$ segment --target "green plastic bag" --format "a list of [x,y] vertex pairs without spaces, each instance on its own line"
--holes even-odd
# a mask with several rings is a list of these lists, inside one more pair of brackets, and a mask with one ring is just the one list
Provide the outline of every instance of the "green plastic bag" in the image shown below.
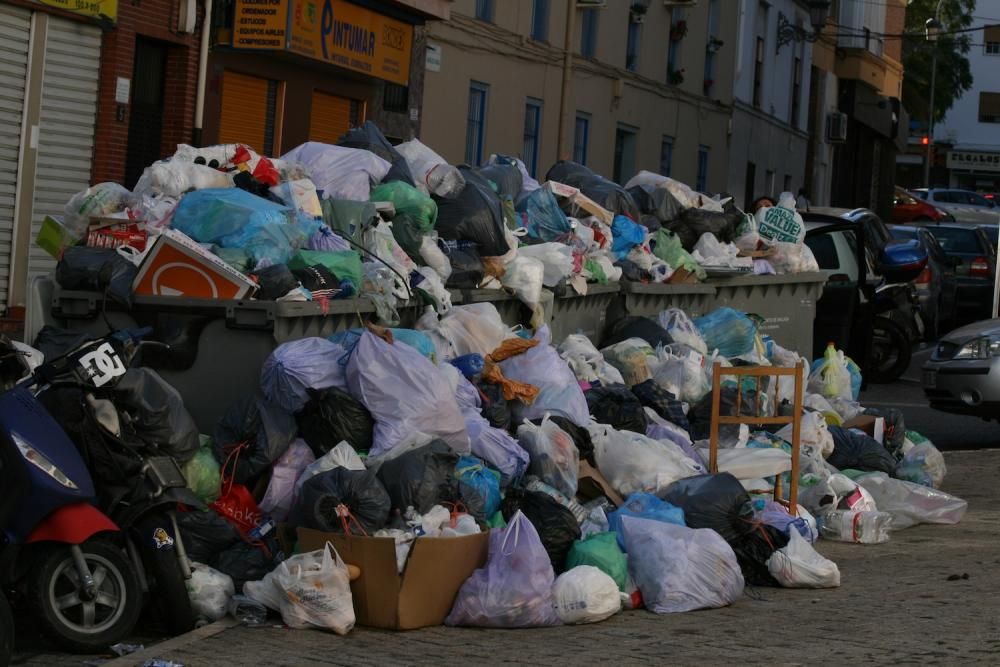
[[323,215],[323,220],[329,228],[342,237],[357,244],[363,245],[362,233],[365,228],[374,226],[379,217],[374,203],[346,200],[324,199],[321,204]]
[[656,232],[653,238],[655,244],[652,249],[655,256],[667,263],[674,270],[683,267],[695,275],[699,281],[705,280],[706,274],[703,268],[683,247],[678,237],[668,230],[662,228]]
[[608,284],[608,279],[601,265],[597,262],[588,258],[584,262],[584,267],[591,275],[594,281],[600,284]]
[[307,268],[318,264],[325,267],[341,280],[348,279],[355,285],[356,296],[360,293],[364,278],[362,263],[359,253],[352,250],[340,251],[321,251],[299,250],[287,264],[288,268],[293,271]]
[[394,206],[397,214],[407,215],[417,227],[420,232],[425,233],[432,231],[437,219],[437,204],[432,198],[406,183],[399,181],[392,181],[378,186],[371,191],[370,201],[374,202],[383,201],[391,202]]
[[574,543],[568,554],[566,561],[566,571],[580,565],[590,565],[598,568],[612,578],[618,586],[620,591],[624,591],[627,583],[628,570],[627,559],[618,544],[616,533],[612,532],[594,534]]
[[195,456],[184,465],[183,472],[187,482],[188,488],[204,502],[209,505],[220,497],[220,463],[215,459],[212,449],[212,439],[203,435],[200,438],[200,447]]

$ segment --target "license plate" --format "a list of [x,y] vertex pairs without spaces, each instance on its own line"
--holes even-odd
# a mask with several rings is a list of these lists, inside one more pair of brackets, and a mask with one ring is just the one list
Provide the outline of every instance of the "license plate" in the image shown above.
[[923,385],[927,388],[933,389],[936,388],[936,383],[937,371],[931,370],[924,370],[923,373]]

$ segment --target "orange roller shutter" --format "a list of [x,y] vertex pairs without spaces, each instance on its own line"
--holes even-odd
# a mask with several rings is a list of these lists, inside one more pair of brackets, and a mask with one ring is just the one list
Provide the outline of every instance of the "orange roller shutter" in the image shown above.
[[268,80],[262,78],[226,71],[223,78],[219,144],[241,143],[247,145],[259,152],[264,150],[268,109]]
[[345,133],[350,129],[352,122],[352,100],[318,91],[314,91],[312,97],[312,106],[310,120],[310,140],[324,143],[333,144]]

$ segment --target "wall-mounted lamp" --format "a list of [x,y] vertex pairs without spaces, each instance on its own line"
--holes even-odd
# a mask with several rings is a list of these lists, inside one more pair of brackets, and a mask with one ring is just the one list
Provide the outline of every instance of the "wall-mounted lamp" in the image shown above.
[[783,13],[779,12],[776,52],[780,52],[780,47],[793,42],[816,42],[825,24],[831,4],[830,0],[805,0],[809,13],[809,20],[813,28],[812,32],[791,23]]

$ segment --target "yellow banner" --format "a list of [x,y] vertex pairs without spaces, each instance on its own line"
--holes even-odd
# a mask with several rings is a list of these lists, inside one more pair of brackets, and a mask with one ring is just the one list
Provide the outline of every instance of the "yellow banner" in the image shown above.
[[403,85],[407,85],[413,36],[413,26],[341,0],[292,0],[292,15],[289,25],[290,39],[287,47],[292,52]]
[[82,15],[94,18],[100,18],[109,20],[113,22],[117,20],[117,14],[118,0],[37,0],[40,4]]
[[245,49],[284,49],[286,45],[286,34],[288,19],[288,0],[237,0],[235,6],[233,29],[233,47]]

